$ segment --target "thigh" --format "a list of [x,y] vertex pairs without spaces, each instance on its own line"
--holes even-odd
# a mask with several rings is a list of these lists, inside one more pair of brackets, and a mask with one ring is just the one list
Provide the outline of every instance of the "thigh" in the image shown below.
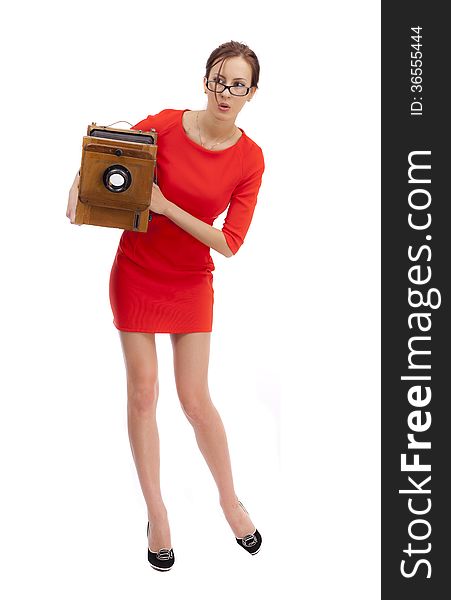
[[147,392],[155,390],[158,386],[158,365],[155,340],[155,334],[149,333],[119,331],[127,377],[127,387],[129,394],[137,393],[141,391]]
[[200,333],[176,334],[171,334],[171,340],[173,348],[174,366],[175,379],[177,390],[180,400],[201,397],[206,391],[208,396],[208,372],[211,332],[198,332]]

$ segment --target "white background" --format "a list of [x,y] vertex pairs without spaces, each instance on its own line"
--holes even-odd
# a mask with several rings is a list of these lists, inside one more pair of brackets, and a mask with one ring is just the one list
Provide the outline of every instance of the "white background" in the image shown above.
[[[1,595],[9,600],[40,596],[50,599],[179,597],[203,599],[281,595],[291,598],[369,600],[380,597],[380,358],[380,2],[192,2],[85,1],[69,4],[45,1],[14,3],[2,20],[2,274],[1,482]],[[264,149],[266,169],[252,226],[237,256],[227,259],[213,250],[215,302],[209,378],[211,397],[222,416],[228,436],[236,490],[264,539],[261,551],[254,557],[239,548],[217,502],[217,489],[177,400],[173,378],[171,343],[168,334],[157,334],[160,387],[158,418],[161,447],[162,491],[168,510],[176,562],[170,574],[157,573],[147,564],[146,511],[132,458],[126,427],[125,366],[108,299],[108,281],[121,230],[71,225],[65,215],[68,191],[80,163],[82,138],[92,120],[104,126],[123,119],[134,123],[165,108],[205,109],[202,81],[207,57],[216,46],[232,39],[246,43],[257,53],[261,67],[259,91],[238,116],[237,124]]]

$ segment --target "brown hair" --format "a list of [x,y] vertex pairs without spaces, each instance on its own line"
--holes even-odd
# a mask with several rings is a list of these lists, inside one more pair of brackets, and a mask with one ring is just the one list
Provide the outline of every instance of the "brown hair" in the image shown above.
[[[208,58],[206,65],[206,72],[205,76],[208,81],[209,74],[211,70],[217,63],[221,61],[218,71],[219,75],[221,73],[221,69],[226,59],[231,57],[240,56],[246,60],[250,66],[252,73],[250,87],[258,88],[258,83],[260,71],[260,67],[258,59],[255,53],[245,44],[235,41],[231,41],[222,44],[215,49]],[[215,99],[218,104],[217,93],[215,90]]]

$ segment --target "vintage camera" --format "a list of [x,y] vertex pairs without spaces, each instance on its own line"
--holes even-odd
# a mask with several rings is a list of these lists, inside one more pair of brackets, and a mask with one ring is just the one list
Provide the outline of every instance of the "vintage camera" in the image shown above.
[[83,137],[82,154],[78,198],[75,219],[75,223],[117,228],[135,231],[146,232],[148,227],[153,180],[156,169],[157,141],[157,133],[153,128],[149,133],[138,130],[127,130],[97,125],[93,122],[87,129],[87,135]]

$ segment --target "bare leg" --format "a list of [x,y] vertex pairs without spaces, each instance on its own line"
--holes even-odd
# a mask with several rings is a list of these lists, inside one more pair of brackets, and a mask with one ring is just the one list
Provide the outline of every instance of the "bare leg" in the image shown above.
[[127,374],[127,411],[129,439],[138,476],[147,507],[148,517],[150,525],[149,532],[149,548],[156,553],[162,547],[171,548],[171,540],[166,508],[163,501],[160,488],[160,466],[159,437],[156,418],[156,411],[159,391],[157,358],[154,334],[119,331]]
[[220,416],[211,399],[208,387],[208,369],[211,333],[170,334],[173,347],[175,378],[178,395],[183,410],[194,431],[198,446],[208,465],[218,488],[220,503],[225,516],[237,538],[254,532],[255,528],[248,514],[240,507],[234,487],[230,458],[225,429]]

